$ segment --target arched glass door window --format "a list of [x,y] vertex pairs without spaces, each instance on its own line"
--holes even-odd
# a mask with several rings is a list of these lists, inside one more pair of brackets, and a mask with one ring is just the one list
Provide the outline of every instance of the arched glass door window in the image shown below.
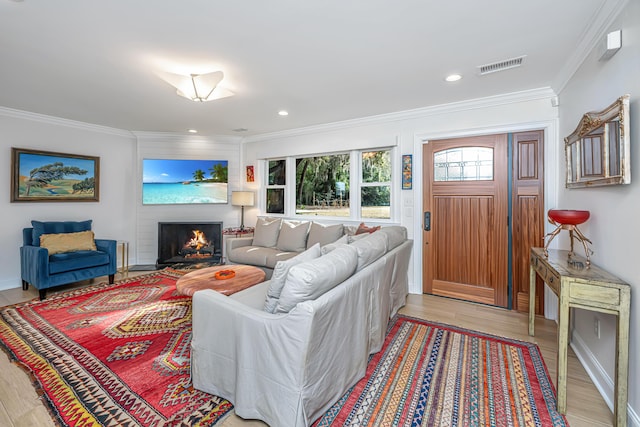
[[444,150],[434,153],[434,162],[433,166],[434,176],[434,181],[466,181],[493,180],[494,153],[492,148],[482,147],[458,147]]

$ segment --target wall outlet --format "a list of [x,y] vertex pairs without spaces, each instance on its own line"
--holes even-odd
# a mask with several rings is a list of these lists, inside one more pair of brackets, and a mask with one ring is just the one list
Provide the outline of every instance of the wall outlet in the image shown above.
[[594,333],[597,338],[600,339],[600,322],[599,318],[595,317],[594,318]]

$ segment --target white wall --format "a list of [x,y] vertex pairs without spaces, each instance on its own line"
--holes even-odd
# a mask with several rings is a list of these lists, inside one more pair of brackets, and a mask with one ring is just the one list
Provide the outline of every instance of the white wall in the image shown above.
[[[229,204],[219,205],[193,205],[141,206],[141,166],[143,158],[214,158],[229,161],[229,191],[240,189],[244,180],[244,170],[240,170],[240,138],[219,137],[215,138],[145,133],[134,134],[130,132],[82,123],[0,107],[0,143],[4,173],[0,175],[0,204],[2,216],[0,231],[4,244],[0,246],[0,290],[21,287],[19,249],[22,244],[22,228],[31,226],[30,220],[93,220],[93,229],[97,237],[129,241],[129,264],[155,264],[157,255],[157,223],[161,221],[223,221],[224,226],[238,226],[240,222],[240,209]],[[32,202],[10,203],[11,147],[96,156],[100,157],[100,202]]]
[[[557,160],[557,109],[551,106],[551,99],[556,95],[549,88],[530,91],[380,116],[249,138],[244,145],[245,164],[257,165],[255,188],[261,198],[265,175],[263,159],[278,157],[342,151],[374,147],[397,147],[398,154],[395,158],[396,182],[392,203],[399,207],[394,221],[407,227],[410,238],[414,238],[414,249],[410,269],[410,293],[422,293],[421,267],[422,247],[421,218],[422,206],[422,168],[421,164],[422,146],[425,140],[455,136],[500,133],[533,129],[545,129],[545,142],[546,152],[545,179],[547,183],[546,196],[548,206],[555,206]],[[403,154],[413,154],[414,173],[412,190],[399,190],[400,161]]]
[[[1,211],[0,232],[3,243],[0,247],[0,290],[21,286],[19,249],[22,244],[22,228],[31,226],[30,220],[81,220],[92,219],[96,236],[101,238],[126,239],[136,234],[131,207],[135,205],[135,194],[130,190],[137,183],[133,168],[135,159],[135,138],[128,132],[7,109],[0,108],[0,145],[2,152],[2,169],[4,173],[0,174],[0,207]],[[30,202],[10,203],[11,147],[96,156],[100,157],[99,202]]]
[[135,166],[137,171],[136,182],[142,182],[141,161],[146,158],[161,159],[201,159],[228,160],[228,180],[229,204],[157,205],[142,205],[141,185],[135,186],[135,213],[137,234],[134,240],[137,244],[136,253],[137,264],[155,264],[157,256],[157,234],[158,222],[175,222],[223,221],[223,227],[240,226],[240,207],[231,207],[230,200],[231,191],[243,189],[244,171],[240,167],[240,138],[222,137],[180,136],[175,135],[144,133],[136,133],[138,140]]
[[[606,32],[621,29],[623,46],[609,61],[599,61],[600,49],[596,47],[565,86],[559,93],[560,134],[565,136],[573,132],[583,114],[589,111],[601,110],[623,94],[631,94],[630,116],[632,184],[582,189],[565,189],[563,180],[558,181],[560,208],[589,210],[592,216],[581,228],[585,235],[592,240],[594,253],[592,262],[628,282],[632,288],[630,344],[629,403],[632,409],[630,425],[640,425],[640,369],[637,361],[640,357],[640,319],[638,315],[640,304],[640,274],[637,245],[640,240],[640,228],[637,223],[640,209],[640,2],[631,0],[616,20]],[[614,354],[616,325],[614,316],[574,309],[573,346],[606,398],[610,407],[613,397]],[[594,318],[599,318],[601,325],[600,340],[594,333]],[[557,156],[564,156],[559,145]],[[565,173],[564,166],[560,172]]]

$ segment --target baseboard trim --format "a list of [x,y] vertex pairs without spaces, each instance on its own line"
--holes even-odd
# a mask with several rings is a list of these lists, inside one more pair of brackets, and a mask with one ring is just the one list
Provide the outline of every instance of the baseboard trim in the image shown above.
[[[583,340],[578,333],[574,331],[572,335],[571,347],[597,389],[602,396],[610,410],[613,411],[614,381],[607,373]],[[628,427],[640,427],[640,416],[628,403],[627,407]]]
[[15,279],[12,279],[0,280],[0,291],[2,291],[21,287],[21,282],[19,278],[17,279],[13,278]]

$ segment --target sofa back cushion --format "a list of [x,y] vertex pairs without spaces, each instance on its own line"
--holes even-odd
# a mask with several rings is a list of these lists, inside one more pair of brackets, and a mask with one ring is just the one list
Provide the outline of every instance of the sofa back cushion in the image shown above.
[[317,298],[345,280],[355,272],[357,265],[357,251],[349,245],[342,245],[333,251],[314,260],[296,265],[290,268],[275,311],[277,313],[287,313],[299,303]]
[[96,248],[93,231],[81,231],[83,232],[44,234],[40,236],[40,246],[49,250],[48,251],[49,255],[71,252],[82,251],[95,251]]
[[295,221],[283,220],[277,240],[276,248],[282,251],[302,252],[306,249],[307,237],[310,224],[308,221]]
[[32,246],[40,246],[40,236],[44,234],[67,233],[86,231],[91,230],[92,224],[92,220],[80,221],[49,221],[45,222],[32,220],[31,223],[33,228],[32,233]]
[[293,266],[321,257],[320,244],[315,244],[314,246],[290,259],[284,261],[280,261],[276,263],[270,282],[264,306],[264,311],[274,313],[289,271]]
[[405,227],[401,226],[388,226],[380,229],[379,231],[387,235],[388,239],[388,251],[392,250],[398,246],[407,239],[407,231]]
[[350,243],[349,238],[351,236],[345,235],[339,238],[339,239],[332,243],[327,244],[321,247],[321,251],[322,255],[325,255],[332,251],[341,245]]
[[258,218],[254,231],[253,246],[270,247],[275,247],[277,243],[280,228],[282,220],[279,218]]
[[344,228],[343,224],[325,225],[314,222],[311,225],[307,242],[307,247],[311,247],[318,242],[321,246],[334,242],[344,235]]
[[361,270],[379,258],[387,252],[388,248],[388,238],[386,234],[379,231],[370,234],[366,237],[353,242],[349,246],[357,250],[357,271]]

